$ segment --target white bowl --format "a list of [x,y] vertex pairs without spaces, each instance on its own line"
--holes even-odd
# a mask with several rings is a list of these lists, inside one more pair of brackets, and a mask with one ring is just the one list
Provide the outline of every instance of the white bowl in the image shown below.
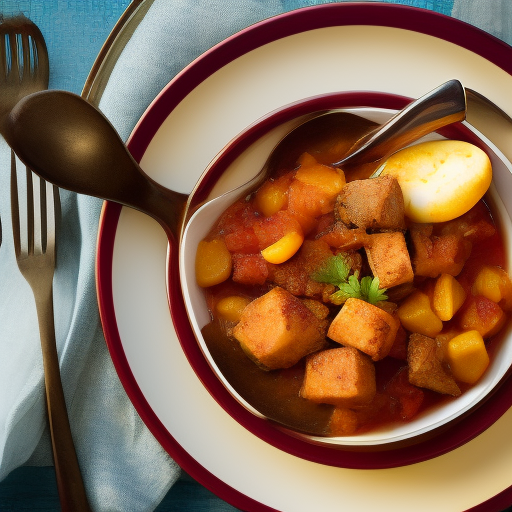
[[[272,149],[286,133],[309,115],[304,113],[304,106],[310,104],[313,110],[316,101],[306,100],[264,117],[246,130],[219,153],[203,175],[202,181],[207,180],[212,173],[221,174],[210,191],[208,199],[216,198],[215,209],[199,207],[193,214],[195,229],[185,228],[180,247],[180,278],[191,325],[202,352],[213,371],[233,398],[256,417],[265,418],[262,414],[244,400],[225,378],[212,357],[201,334],[201,329],[210,321],[203,290],[196,284],[194,262],[197,245],[206,235],[218,217],[234,200],[234,195],[226,192],[241,186],[236,192],[240,195],[245,189],[244,184],[249,181],[259,172]],[[509,325],[497,341],[496,350],[484,375],[478,382],[458,398],[426,410],[410,421],[405,423],[376,429],[366,433],[341,437],[319,437],[292,431],[284,427],[275,427],[314,444],[344,447],[382,447],[395,443],[409,443],[434,435],[436,430],[462,418],[485,400],[506,376],[512,361],[512,338]],[[459,126],[465,133],[470,142],[477,143],[490,157],[493,168],[493,182],[485,198],[494,213],[498,216],[506,250],[507,263],[510,270],[510,236],[512,232],[512,165],[502,153],[483,135],[464,121]],[[341,109],[381,123],[394,114],[394,110],[372,107]],[[303,115],[281,122],[275,127],[276,118],[281,120],[295,110]],[[250,144],[246,142],[259,126],[259,137]],[[445,138],[435,132],[423,140]]]

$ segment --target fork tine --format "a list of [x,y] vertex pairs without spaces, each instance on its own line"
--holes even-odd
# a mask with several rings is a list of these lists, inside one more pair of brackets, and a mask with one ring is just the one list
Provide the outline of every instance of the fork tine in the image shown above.
[[45,253],[52,257],[55,255],[56,210],[55,205],[58,200],[56,196],[54,186],[43,179],[33,175],[33,179],[39,181],[39,187],[34,184],[34,191],[39,188],[39,206],[34,193],[34,205],[39,207],[39,215],[35,214],[34,225],[34,253]]
[[23,76],[29,76],[32,70],[31,61],[32,63],[31,54],[31,37],[24,30],[19,38],[19,42],[21,42],[21,47],[23,62]]
[[16,34],[10,32],[9,37],[9,42],[11,59],[10,64],[10,72],[8,73],[11,79],[18,81],[20,80],[20,76],[19,61],[17,49],[17,39]]
[[41,252],[45,254],[47,246],[47,241],[48,219],[49,213],[47,209],[47,198],[46,183],[44,179],[39,179],[39,195],[40,199],[39,203],[40,209],[40,240],[39,238]]
[[33,181],[32,174],[31,170],[27,167],[25,167],[26,183],[26,199],[27,203],[26,205],[27,217],[26,221],[27,235],[27,250],[28,254],[33,254],[34,250],[34,198]]
[[13,233],[13,238],[16,257],[18,259],[20,255],[21,251],[20,228],[19,203],[18,198],[18,190],[16,166],[16,158],[14,152],[11,150],[11,213]]
[[33,254],[47,254],[50,258],[55,258],[56,233],[60,216],[60,200],[58,188],[33,173],[29,168],[25,167],[24,179],[17,176],[17,159],[12,151],[11,164],[11,211],[14,247],[17,259],[24,258]]
[[7,52],[6,35],[3,31],[0,31],[0,68],[1,78],[5,78],[7,74],[7,60],[6,56]]
[[[46,228],[47,224],[46,205],[46,188],[44,182],[39,177],[35,175],[27,168],[27,186],[31,185],[32,197],[32,202],[28,205],[32,204],[33,224],[33,228],[31,237],[33,244],[32,249],[34,254],[44,254],[46,245]],[[28,192],[27,188],[27,200],[30,201]],[[31,183],[28,182],[30,174]]]
[[41,37],[32,37],[31,39],[33,44],[34,74],[39,77],[48,85],[49,77],[49,62],[48,53],[45,41],[38,27],[34,25],[33,30]]
[[52,184],[43,180],[42,180],[45,184],[46,189],[47,205],[46,212],[47,216],[46,239],[46,244],[45,251],[50,254],[50,252],[55,259],[56,249],[56,242],[57,224],[60,217],[60,198],[58,188]]

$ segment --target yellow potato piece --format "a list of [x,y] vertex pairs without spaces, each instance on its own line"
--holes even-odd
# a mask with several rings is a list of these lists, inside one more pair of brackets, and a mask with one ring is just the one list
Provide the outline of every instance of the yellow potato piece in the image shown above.
[[293,256],[301,246],[304,239],[302,235],[296,232],[289,232],[276,242],[265,249],[261,251],[263,258],[270,263],[277,264],[285,262]]
[[339,171],[331,167],[316,163],[316,164],[301,166],[297,171],[294,178],[304,183],[318,188],[327,195],[332,197],[337,195],[342,189],[345,184],[345,177],[343,171]]
[[448,221],[460,216],[472,208],[483,196],[489,187],[492,177],[491,163],[486,153],[474,145],[463,141],[441,140],[421,143],[403,149],[391,156],[387,161],[381,175],[392,175],[396,177],[403,192],[406,216],[416,222],[428,223]]
[[452,276],[448,274],[442,274],[436,281],[433,296],[433,310],[442,321],[446,321],[450,320],[463,304],[466,297],[466,294],[463,288],[457,280]]
[[496,303],[502,302],[503,309],[509,310],[512,306],[512,282],[509,276],[502,268],[495,266],[484,266],[479,272],[474,282],[471,290],[474,295],[481,295]]
[[289,184],[286,180],[267,181],[257,192],[255,196],[255,206],[263,213],[266,218],[281,210],[284,209],[287,204],[288,198],[288,188]]
[[232,268],[232,262],[231,255],[223,240],[219,239],[215,239],[211,241],[204,241],[199,242],[196,254],[195,266],[196,276],[196,280],[199,286],[204,287],[212,286],[220,283],[229,278]]
[[453,377],[458,381],[473,384],[480,378],[486,369],[489,363],[489,357],[483,339],[479,332],[474,330],[465,332],[453,338],[448,342],[447,351],[447,359],[449,363]]
[[229,296],[221,299],[216,305],[215,309],[218,316],[225,320],[232,322],[238,322],[245,307],[250,303],[250,299],[245,297],[237,296]]
[[443,325],[442,321],[438,317],[432,310],[429,297],[424,293],[420,291],[415,291],[408,297],[404,301],[397,310],[398,316],[403,327],[407,330],[414,333],[422,334],[429,337],[434,337],[441,332]]

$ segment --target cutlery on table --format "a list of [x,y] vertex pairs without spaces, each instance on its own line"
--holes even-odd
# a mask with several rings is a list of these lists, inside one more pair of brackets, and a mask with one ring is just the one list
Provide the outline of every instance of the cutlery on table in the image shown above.
[[[11,150],[11,205],[14,245],[18,267],[33,290],[38,318],[44,369],[47,407],[58,490],[62,511],[90,511],[71,433],[61,380],[55,336],[52,287],[55,264],[56,227],[60,202],[57,188],[34,175],[30,169],[26,167],[26,195],[18,194],[17,161],[15,154]],[[21,16],[3,20],[0,25],[0,133],[4,134],[5,121],[11,109],[23,96],[48,88],[49,66],[46,44],[40,30],[27,18]]]

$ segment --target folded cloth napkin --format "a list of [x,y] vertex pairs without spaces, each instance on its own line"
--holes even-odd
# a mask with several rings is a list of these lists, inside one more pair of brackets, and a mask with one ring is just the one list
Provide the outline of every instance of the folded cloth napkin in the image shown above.
[[[65,393],[77,451],[91,504],[95,511],[152,511],[180,475],[180,469],[163,450],[143,423],[124,392],[108,354],[99,319],[95,288],[94,269],[97,229],[102,201],[62,191],[62,224],[58,239],[58,261],[54,282],[56,333]],[[156,95],[176,73],[207,49],[231,34],[264,18],[297,8],[327,2],[307,0],[155,0],[119,59],[103,95],[100,107],[113,123],[123,139],[127,138],[141,115]],[[9,148],[0,138],[0,215],[3,225],[3,243],[0,249],[0,472],[0,481],[15,468],[24,464],[51,465],[50,443],[46,427],[43,376],[36,311],[31,290],[16,268],[10,230],[9,193]],[[512,43],[512,3],[508,0],[433,0],[403,0],[391,2],[427,8],[456,16]]]

